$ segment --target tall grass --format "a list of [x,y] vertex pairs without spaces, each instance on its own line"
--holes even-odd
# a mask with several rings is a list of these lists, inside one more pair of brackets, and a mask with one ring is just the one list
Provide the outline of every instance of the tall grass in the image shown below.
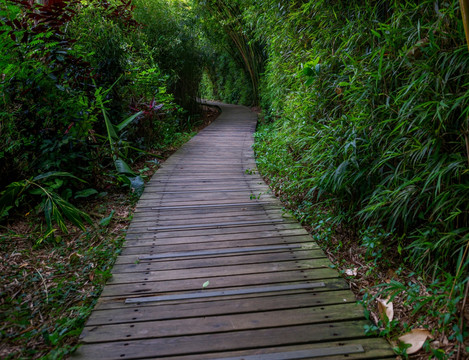
[[464,249],[469,240],[469,181],[467,139],[469,107],[469,59],[457,0],[436,6],[434,1],[384,1],[364,2],[293,1],[280,7],[276,1],[256,1],[256,6],[248,9],[248,16],[258,17],[257,35],[268,43],[269,60],[263,81],[262,101],[270,119],[278,119],[260,130],[256,149],[260,157],[259,166],[288,197],[296,200],[298,206],[315,201],[328,201],[343,218],[357,229],[379,226],[388,235],[383,244],[390,250],[397,252],[423,272],[432,273],[440,268],[461,276],[468,271],[463,258]]

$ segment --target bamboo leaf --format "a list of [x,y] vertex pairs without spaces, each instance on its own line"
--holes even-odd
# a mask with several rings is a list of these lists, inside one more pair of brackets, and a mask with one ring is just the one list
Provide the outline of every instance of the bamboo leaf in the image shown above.
[[52,171],[53,172],[49,172],[41,174],[33,178],[33,181],[37,181],[47,179],[53,177],[69,177],[77,180],[81,182],[85,182],[85,181],[68,172]]
[[111,210],[111,211],[110,215],[100,220],[100,226],[105,227],[109,225],[112,219],[115,212],[115,210]]
[[43,209],[45,217],[46,223],[46,224],[48,231],[52,229],[52,225],[53,209],[52,200],[49,198],[45,201]]
[[30,185],[29,181],[23,180],[25,181],[14,182],[8,185],[5,190],[1,193],[0,200],[0,218],[7,216],[10,209],[15,206],[18,206],[18,201],[21,195]]
[[115,126],[115,129],[119,131],[121,131],[128,125],[136,118],[144,112],[142,111],[140,111],[124,120],[119,124]]
[[80,198],[86,198],[93,195],[98,193],[99,192],[95,189],[91,188],[83,190],[76,192],[76,193],[74,197],[75,199]]
[[135,174],[124,160],[119,158],[114,161],[116,169],[120,174],[133,175],[135,176]]

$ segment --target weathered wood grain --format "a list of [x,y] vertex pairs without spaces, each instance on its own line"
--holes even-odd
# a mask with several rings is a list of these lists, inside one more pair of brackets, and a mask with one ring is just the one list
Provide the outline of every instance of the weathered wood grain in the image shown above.
[[126,323],[142,322],[158,320],[166,320],[190,318],[198,318],[217,315],[260,312],[272,310],[293,309],[317,306],[335,305],[347,303],[351,303],[355,304],[355,299],[348,290],[343,291],[311,293],[287,294],[272,296],[262,296],[250,299],[248,302],[245,297],[241,298],[227,300],[223,298],[221,299],[210,299],[210,301],[186,302],[177,304],[155,303],[151,303],[146,306],[126,306],[126,311],[122,311],[122,306],[116,309],[104,311],[96,311],[86,326]]
[[307,325],[287,326],[273,328],[226,332],[197,335],[189,335],[172,337],[150,338],[139,340],[125,340],[92,344],[82,347],[80,353],[84,358],[117,359],[124,357],[128,359],[141,358],[152,358],[166,356],[198,354],[206,352],[253,349],[276,346],[337,341],[358,338],[362,335],[365,321],[352,321],[350,322]]
[[244,107],[221,105],[223,113],[217,120],[192,139],[165,162],[150,181],[137,206],[132,222],[127,231],[126,242],[97,304],[82,334],[82,345],[74,355],[75,359],[112,359],[233,360],[342,359],[383,359],[395,357],[389,346],[383,339],[365,337],[363,327],[367,323],[347,284],[339,275],[320,248],[293,217],[285,213],[283,207],[258,175],[252,149],[256,115]]

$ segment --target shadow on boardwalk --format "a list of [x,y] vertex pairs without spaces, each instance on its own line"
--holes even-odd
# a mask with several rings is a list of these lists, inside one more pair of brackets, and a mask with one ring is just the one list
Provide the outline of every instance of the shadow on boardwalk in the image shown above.
[[223,114],[173,155],[152,178],[139,202],[134,218],[127,234],[126,244],[113,270],[113,276],[107,285],[82,335],[83,344],[75,354],[75,359],[221,359],[228,360],[347,359],[374,359],[395,358],[388,344],[382,339],[365,337],[363,311],[337,272],[329,267],[329,261],[307,233],[295,220],[283,213],[281,204],[269,192],[268,188],[258,175],[251,146],[256,123],[256,115],[243,106],[221,105]]

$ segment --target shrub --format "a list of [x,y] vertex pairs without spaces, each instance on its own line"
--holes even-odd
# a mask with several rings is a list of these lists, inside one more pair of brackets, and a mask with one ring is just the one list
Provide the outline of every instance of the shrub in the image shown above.
[[399,238],[407,259],[419,268],[431,272],[437,267],[455,271],[458,255],[462,253],[469,239],[468,153],[466,149],[469,96],[464,86],[469,80],[467,69],[469,59],[458,11],[458,1],[451,1],[435,11],[434,2],[422,1],[418,3],[377,1],[371,5],[356,3],[292,2],[280,8],[275,1],[265,1],[260,9],[250,8],[250,16],[258,16],[258,36],[266,38],[269,57],[262,88],[262,102],[271,118],[281,117],[275,124],[261,130],[257,147],[262,170],[273,176],[274,184],[300,203],[315,199],[332,200],[337,213],[346,214],[349,223],[356,227],[383,226],[384,232],[393,234],[388,239],[388,246],[393,247]]

